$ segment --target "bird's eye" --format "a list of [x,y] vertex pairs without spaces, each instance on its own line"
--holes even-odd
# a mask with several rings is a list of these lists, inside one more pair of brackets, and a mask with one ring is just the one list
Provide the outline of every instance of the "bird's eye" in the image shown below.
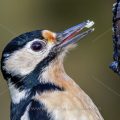
[[33,51],[38,52],[43,49],[46,45],[47,44],[43,41],[36,41],[32,43],[31,48]]

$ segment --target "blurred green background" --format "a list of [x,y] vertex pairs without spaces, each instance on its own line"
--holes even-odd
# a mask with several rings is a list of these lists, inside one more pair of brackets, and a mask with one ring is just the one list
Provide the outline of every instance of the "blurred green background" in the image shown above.
[[[120,77],[114,73],[109,69],[109,65],[112,61],[112,55],[113,51],[112,42],[112,5],[114,2],[114,0],[18,0],[0,0],[0,55],[4,47],[11,39],[20,34],[29,31],[39,29],[48,29],[54,31],[61,31],[72,26],[77,24],[85,20],[90,19],[95,21],[95,32],[90,35],[82,41],[80,41],[77,48],[69,52],[65,60],[64,64],[67,72],[80,86],[93,100],[100,110],[105,120],[120,120]],[[9,120],[9,114],[10,98],[6,83],[3,79],[2,75],[0,73],[0,120]]]

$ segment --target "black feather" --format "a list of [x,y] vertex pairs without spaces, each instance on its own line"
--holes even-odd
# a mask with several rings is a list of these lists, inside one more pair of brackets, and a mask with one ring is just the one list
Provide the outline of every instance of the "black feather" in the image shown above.
[[28,32],[21,35],[15,38],[11,41],[8,43],[3,52],[4,53],[9,53],[10,54],[17,50],[21,48],[29,42],[36,38],[43,39],[42,35],[41,34],[41,30],[35,30],[37,31]]
[[29,116],[30,120],[52,120],[51,114],[49,113],[48,112],[46,108],[45,109],[44,105],[37,101],[33,100],[32,99],[31,106],[29,112]]

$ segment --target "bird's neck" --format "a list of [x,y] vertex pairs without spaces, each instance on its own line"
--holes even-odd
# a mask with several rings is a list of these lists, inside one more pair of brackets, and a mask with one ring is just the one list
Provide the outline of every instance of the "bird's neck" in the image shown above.
[[[62,91],[66,89],[67,90],[73,88],[72,90],[77,87],[74,87],[75,83],[66,73],[64,69],[63,63],[63,59],[59,58],[56,58],[55,60],[50,63],[47,67],[45,67],[43,71],[39,73],[37,70],[37,72],[33,72],[29,75],[23,79],[18,80],[18,82],[16,80],[13,84],[9,83],[9,88],[11,95],[11,97],[14,103],[19,103],[21,99],[27,99],[27,96],[32,92],[33,97],[37,91],[38,92],[39,91],[41,93],[45,91],[57,90]],[[18,87],[17,85],[18,84]]]
[[[42,94],[43,92],[52,91],[64,91],[64,90],[61,85],[58,84],[57,79],[59,80],[63,77],[65,73],[62,61],[60,61],[56,59],[56,60],[49,64],[48,67],[46,67],[42,73],[37,72],[33,73],[27,77],[22,80],[23,82],[24,83],[20,83],[23,85],[21,90],[18,89],[20,88],[16,88],[15,85],[9,83],[10,86],[9,87],[11,94],[12,99],[11,110],[11,118],[14,118],[15,120],[19,117],[21,117],[24,113],[26,109],[26,107],[30,104],[31,100],[35,95],[37,93]],[[19,112],[18,110],[19,108]],[[16,112],[17,110],[17,114]],[[44,80],[46,81],[43,81]]]
[[[40,95],[45,92],[46,94],[48,90],[49,92],[56,91],[61,91],[61,92],[66,90],[71,91],[71,94],[75,94],[78,93],[78,90],[75,86],[74,88],[75,83],[74,82],[66,73],[64,69],[63,62],[63,61],[59,59],[61,58],[57,59],[56,59],[49,64],[42,72],[38,74],[40,75],[34,76],[34,78],[31,78],[32,77],[25,79],[28,80],[28,85],[27,83],[26,87],[33,86],[31,87],[33,88],[20,91],[15,88],[15,86],[12,86],[10,91],[12,91],[11,95],[13,98],[11,106],[11,119],[15,120],[19,118],[25,113],[26,109],[26,108],[30,103],[32,99],[36,94],[37,92]],[[34,84],[29,83],[30,78],[35,82]],[[39,80],[36,82],[33,80]]]
[[41,76],[43,81],[42,82],[48,83],[49,82],[56,85],[61,86],[61,84],[59,84],[63,81],[61,80],[64,80],[67,75],[64,69],[63,62],[64,61],[59,59],[61,58],[58,58],[56,59],[52,62],[48,65],[50,66],[47,66],[44,70],[42,74],[42,76]]
[[[13,81],[8,83],[11,96],[12,100],[13,103],[18,104],[23,100],[28,99],[28,97],[31,97],[35,95],[36,93],[37,92],[41,94],[42,93],[47,91],[51,91],[52,89],[52,91],[56,90],[63,91],[64,89],[62,84],[62,80],[63,82],[67,76],[67,75],[64,70],[63,63],[62,61],[56,59],[54,62],[50,63],[50,65],[44,69],[42,73],[36,72],[35,73],[33,72],[29,75],[24,78],[19,80],[17,78],[18,82],[13,83]],[[20,84],[18,87],[17,84]]]
[[42,82],[49,82],[56,85],[57,86],[58,86],[65,89],[69,89],[69,87],[74,86],[72,85],[76,83],[67,75],[67,74],[64,69],[63,60],[61,57],[59,57],[52,62],[50,64],[48,67],[46,67],[42,74],[42,78],[44,81]]
[[43,72],[42,75],[42,79],[43,77],[44,82],[49,82],[55,84],[56,86],[60,86],[59,87],[64,89],[64,91],[68,91],[72,94],[77,94],[75,93],[83,92],[82,90],[75,82],[71,77],[69,77],[65,71],[63,63],[63,59],[61,57],[56,59],[47,67],[46,68]]

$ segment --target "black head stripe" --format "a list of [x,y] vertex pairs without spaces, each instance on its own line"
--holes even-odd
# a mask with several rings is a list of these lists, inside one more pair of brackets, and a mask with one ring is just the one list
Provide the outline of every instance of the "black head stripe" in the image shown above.
[[15,38],[11,41],[10,40],[10,44],[9,42],[8,44],[5,48],[3,52],[3,54],[6,53],[10,54],[11,53],[21,48],[25,45],[27,45],[25,44],[32,40],[36,38],[43,39],[43,38],[41,34],[41,30],[35,30],[37,31],[28,32],[21,35]]

